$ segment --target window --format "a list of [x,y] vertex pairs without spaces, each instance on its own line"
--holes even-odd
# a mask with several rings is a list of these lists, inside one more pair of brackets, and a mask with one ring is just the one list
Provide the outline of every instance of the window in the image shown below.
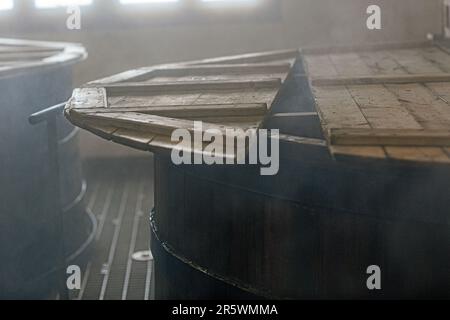
[[[65,10],[68,6],[82,6],[83,30],[94,29],[110,30],[132,28],[147,28],[151,26],[166,26],[235,23],[255,23],[281,20],[282,14],[280,0],[107,0],[0,0],[0,30],[6,27],[28,32],[39,32],[36,30],[48,30],[62,32],[66,32],[67,28],[64,17],[67,17]],[[22,19],[18,19],[23,13],[26,18],[26,24]]]
[[206,7],[227,8],[233,8],[254,7],[257,5],[261,4],[261,0],[201,0]]
[[92,0],[35,0],[35,4],[37,8],[50,8],[65,7],[73,5],[80,5],[80,6],[84,5],[88,5],[92,4]]
[[14,4],[13,0],[0,0],[0,10],[9,10],[13,9],[14,5]]
[[254,4],[255,4],[260,1],[258,0],[202,0],[202,2],[208,3],[212,3],[220,5],[233,5],[233,6],[237,5]]
[[256,0],[201,0],[204,2],[209,2],[226,3],[233,3],[233,4],[241,2],[242,3],[247,3],[256,2]]
[[156,3],[164,3],[177,2],[180,0],[120,0],[120,3],[123,4],[139,4]]
[[444,3],[444,35],[448,38],[450,38],[450,0],[445,0]]

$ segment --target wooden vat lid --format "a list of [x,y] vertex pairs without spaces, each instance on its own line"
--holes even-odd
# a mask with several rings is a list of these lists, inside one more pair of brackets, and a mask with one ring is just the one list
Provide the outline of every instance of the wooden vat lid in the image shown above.
[[418,43],[377,45],[357,48],[321,49],[304,50],[305,65],[324,133],[326,135],[331,153],[338,158],[344,156],[383,159],[390,159],[434,163],[450,163],[450,51],[445,43],[424,42]]
[[[281,86],[287,77],[299,54],[297,49],[234,56],[150,67],[130,71],[89,83],[83,87],[76,89],[66,107],[66,115],[71,122],[106,139],[132,147],[147,151],[170,150],[180,143],[171,141],[171,135],[174,130],[180,128],[195,132],[194,121],[203,121],[203,130],[216,129],[225,134],[227,129],[243,129],[258,128],[273,104]],[[192,146],[191,152],[204,152],[202,147]],[[222,154],[227,157],[232,155]]]
[[32,69],[43,68],[73,63],[85,59],[87,56],[85,49],[80,45],[71,43],[37,41],[13,39],[0,38],[0,77],[7,76],[14,74],[30,71]]
[[[141,68],[92,82],[76,90],[66,108],[66,115],[73,123],[102,137],[137,149],[153,151],[173,149],[179,143],[170,141],[171,132],[180,127],[193,131],[194,120],[200,120],[207,124],[204,129],[214,128],[219,130],[259,128],[273,105],[282,85],[291,71],[294,63],[302,54],[307,75],[330,153],[336,160],[348,158],[405,161],[450,164],[450,50],[443,43],[431,42],[386,44],[348,48],[289,50],[249,54]],[[281,139],[295,143],[303,138],[282,135]],[[192,152],[202,152],[193,148]]]

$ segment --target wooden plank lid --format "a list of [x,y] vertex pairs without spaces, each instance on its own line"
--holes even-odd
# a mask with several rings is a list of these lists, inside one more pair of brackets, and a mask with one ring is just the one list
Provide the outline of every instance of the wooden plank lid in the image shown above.
[[419,162],[450,163],[450,54],[446,44],[429,42],[425,43],[377,45],[369,48],[362,48],[307,50],[305,58],[307,71],[319,116],[332,153],[337,156],[347,156],[381,158]]
[[[171,134],[177,129],[185,129],[191,132],[197,131],[194,121],[202,121],[203,125],[201,130],[213,129],[226,134],[227,130],[246,130],[259,128],[299,54],[299,50],[286,50],[219,58],[142,68],[92,82],[75,90],[72,97],[66,107],[66,115],[71,122],[107,139],[135,148],[152,151],[170,150],[178,146],[178,141],[171,141]],[[203,152],[202,147],[196,148],[191,152]]]

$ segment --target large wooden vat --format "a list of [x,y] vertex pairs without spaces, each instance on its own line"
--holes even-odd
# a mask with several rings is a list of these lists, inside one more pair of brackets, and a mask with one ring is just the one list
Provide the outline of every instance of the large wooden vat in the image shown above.
[[8,299],[17,298],[49,298],[51,292],[57,288],[55,281],[60,259],[59,245],[62,241],[60,232],[57,227],[58,215],[63,214],[65,225],[65,251],[70,263],[76,263],[80,253],[85,246],[93,227],[92,222],[86,212],[83,200],[86,184],[82,176],[78,147],[78,132],[64,117],[58,116],[58,129],[61,199],[63,212],[55,212],[54,205],[56,196],[52,191],[52,183],[51,178],[55,168],[50,167],[49,141],[45,122],[34,126],[27,121],[31,114],[66,100],[70,95],[72,88],[72,65],[85,57],[84,49],[80,46],[72,44],[0,39],[0,117],[2,121],[0,128],[1,177],[0,242],[0,298]]
[[[410,73],[392,77],[388,72],[399,69],[381,53],[406,54],[403,67],[426,66],[424,54],[434,54],[436,64],[449,57],[444,48],[437,50],[432,43],[402,45],[393,44],[365,48],[331,51],[315,50],[299,52],[288,51],[230,57],[136,70],[91,83],[75,92],[65,112],[72,122],[104,138],[136,148],[155,152],[155,207],[151,214],[152,248],[155,259],[155,293],[157,299],[265,298],[293,299],[314,298],[448,298],[450,290],[450,244],[449,221],[450,159],[447,146],[449,123],[447,109],[442,107],[441,121],[420,121],[420,132],[405,130],[400,120],[411,117],[411,111],[422,112],[413,98],[397,98],[394,105],[373,104],[384,82],[396,85],[439,83],[442,89],[449,89],[450,75],[444,70],[420,74]],[[244,112],[239,103],[259,103],[268,97],[274,98],[267,103],[267,112],[256,121],[258,128],[280,129],[280,170],[276,176],[261,176],[259,165],[175,165],[170,153],[176,144],[167,137],[174,128],[189,128],[191,120],[203,120],[214,125],[232,125],[242,128],[253,127],[254,114],[238,115],[232,112]],[[346,70],[357,74],[328,76],[327,59],[335,59],[347,64]],[[371,265],[381,269],[381,290],[370,290],[367,284]],[[379,119],[380,116],[394,117],[399,115],[398,128],[387,136],[382,125],[392,123],[392,119]],[[347,86],[368,102],[356,109],[346,90]],[[335,131],[341,124],[365,128],[369,131],[347,131],[343,137]],[[362,58],[359,52],[364,52],[369,76],[363,76],[365,71],[351,66]],[[273,71],[274,65],[291,62],[289,72]],[[370,113],[364,108],[388,108],[387,112]],[[421,105],[433,104],[438,97],[428,98]],[[194,146],[191,152],[205,152],[203,148]],[[267,80],[275,76],[281,80],[280,84]],[[357,116],[365,111],[364,124]],[[434,131],[437,125],[448,131]],[[428,134],[439,139],[431,141]],[[359,140],[349,144],[349,138]]]
[[[335,164],[328,160],[301,156],[307,149],[297,150],[298,159],[282,159],[279,175],[273,178],[261,178],[257,169],[247,168],[180,167],[172,164],[170,157],[158,155],[155,159],[155,210],[152,216],[153,250],[156,266],[156,297],[163,299],[181,299],[238,298],[249,292],[255,297],[299,299],[304,298],[448,298],[450,260],[449,256],[448,195],[435,190],[449,190],[449,168],[395,166],[370,163]],[[380,266],[382,273],[382,291],[369,291],[366,286],[367,268],[372,265]]]

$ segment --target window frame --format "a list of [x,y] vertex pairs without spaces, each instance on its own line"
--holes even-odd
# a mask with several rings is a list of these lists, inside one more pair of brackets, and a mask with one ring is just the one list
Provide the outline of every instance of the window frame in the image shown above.
[[446,38],[450,38],[450,0],[444,0],[443,3],[443,27],[444,35]]
[[[33,2],[35,10],[53,10],[57,9],[66,8],[69,6],[74,5],[78,5],[76,4],[59,5],[53,6],[39,6],[38,3],[41,0],[33,0]],[[90,3],[84,4],[77,4],[82,7],[86,7],[92,5],[95,0],[90,0]],[[55,2],[57,2],[56,0]]]

